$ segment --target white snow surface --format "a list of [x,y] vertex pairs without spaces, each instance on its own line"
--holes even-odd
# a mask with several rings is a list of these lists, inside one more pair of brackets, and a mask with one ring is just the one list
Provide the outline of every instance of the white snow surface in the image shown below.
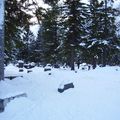
[[[23,73],[22,72],[23,78],[19,77],[15,79],[11,80],[5,79],[5,81],[0,82],[0,97],[8,96],[8,95],[16,93],[27,93],[27,97],[16,98],[8,103],[3,113],[0,113],[0,120],[120,120],[120,67],[112,67],[108,66],[103,68],[98,67],[94,70],[87,71],[81,70],[76,69],[77,73],[68,69],[56,69],[52,68],[52,74],[48,76],[48,72],[44,72],[44,68],[38,67],[33,68],[31,73],[27,73],[25,69]],[[68,82],[73,82],[75,88],[69,89],[62,93],[59,93],[57,90],[60,84]],[[19,74],[18,69],[10,64],[5,70],[5,74],[11,74],[13,70],[15,74]]]

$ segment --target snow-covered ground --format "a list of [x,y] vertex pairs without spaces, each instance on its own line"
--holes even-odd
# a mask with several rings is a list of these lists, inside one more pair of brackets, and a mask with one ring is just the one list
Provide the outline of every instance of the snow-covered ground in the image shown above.
[[[120,67],[110,67],[108,66],[104,68],[99,68],[99,67],[94,70],[87,71],[81,70],[77,70],[77,73],[73,72],[68,69],[52,69],[51,75],[48,75],[49,72],[44,72],[44,69],[42,67],[38,67],[32,68],[33,72],[27,73],[25,69],[23,73],[19,73],[17,68],[11,65],[9,65],[5,70],[5,75],[23,75],[23,78],[19,77],[15,79],[11,80],[7,80],[0,82],[0,97],[4,97],[16,94],[21,92],[23,93],[27,93],[27,97],[23,97],[17,98],[8,103],[3,113],[0,113],[0,120],[120,120]],[[69,89],[62,93],[57,92],[58,87],[62,84],[71,82],[71,80],[74,84],[75,88]]]

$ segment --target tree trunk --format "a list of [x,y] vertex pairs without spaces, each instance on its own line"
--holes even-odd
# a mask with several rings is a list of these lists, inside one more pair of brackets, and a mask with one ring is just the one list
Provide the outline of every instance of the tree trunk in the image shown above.
[[70,64],[71,70],[75,70],[74,63],[74,48],[71,48],[71,57]]
[[102,61],[102,66],[105,67],[106,65],[106,59],[107,55],[106,57],[107,53],[107,52],[106,48],[103,48],[103,52]]
[[3,43],[4,35],[3,23],[4,15],[4,0],[0,0],[0,17],[1,15],[0,24],[0,80],[3,80],[4,78],[4,41]]
[[[4,56],[3,49],[3,37],[0,36],[0,80],[3,80],[4,78],[4,57],[3,54]],[[0,31],[1,32],[1,29]],[[1,34],[2,33],[0,33],[0,34]]]

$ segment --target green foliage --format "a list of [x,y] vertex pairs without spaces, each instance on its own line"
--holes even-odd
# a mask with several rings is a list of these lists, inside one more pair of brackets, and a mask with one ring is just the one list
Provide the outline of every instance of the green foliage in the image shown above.
[[40,38],[38,40],[42,39],[41,40],[43,41],[39,43],[43,45],[39,45],[43,47],[41,48],[42,54],[42,61],[44,61],[44,63],[55,63],[56,61],[57,53],[56,48],[58,47],[57,32],[57,18],[58,14],[57,9],[57,5],[55,5],[52,9],[48,9],[46,12],[46,15],[45,13],[43,17],[45,18],[42,21],[42,37],[40,33],[38,37]]
[[[110,64],[116,59],[116,55],[119,51],[120,40],[116,34],[116,30],[115,17],[118,13],[117,10],[112,8],[113,0],[106,0],[102,1],[96,0],[90,0],[90,4],[88,5],[84,3],[80,0],[66,0],[63,5],[58,4],[59,0],[43,0],[51,7],[48,9],[44,9],[37,4],[34,0],[30,3],[26,0],[19,0],[21,1],[13,0],[6,0],[5,5],[6,3],[5,14],[5,52],[8,57],[15,60],[17,55],[17,58],[24,59],[26,62],[31,61],[40,62],[44,64],[50,63],[53,64],[59,63],[63,64],[65,63],[70,66],[73,71],[74,69],[74,63],[78,61],[92,64],[96,67],[96,64],[102,64],[104,67],[106,64]],[[29,7],[34,4],[35,10],[33,13],[36,17],[40,26],[37,37],[36,42],[34,35],[30,32],[29,26],[31,25],[30,20],[32,16],[25,12],[31,10]],[[116,64],[119,62],[113,62]]]
[[17,49],[15,48],[22,46],[18,44],[20,44],[22,40],[21,35],[23,32],[24,31],[26,30],[26,27],[29,23],[30,25],[30,19],[33,17],[25,12],[25,11],[27,8],[26,9],[25,4],[29,4],[27,2],[27,0],[19,0],[21,1],[13,0],[6,0],[5,3],[5,52],[7,56],[8,56],[11,61],[12,59],[12,55],[13,57],[12,53],[13,49]]
[[25,41],[22,42],[22,46],[19,47],[19,50],[17,55],[17,59],[21,59],[25,61],[26,63],[31,62],[35,61],[34,60],[33,56],[34,58],[34,51],[33,53],[34,48],[35,36],[34,35],[30,30],[29,25],[26,31],[23,36],[23,40]]
[[59,0],[43,0],[44,2],[52,6],[56,5],[57,4]]
[[85,40],[85,36],[87,32],[86,31],[85,26],[87,15],[87,8],[86,4],[83,3],[79,0],[71,1],[67,0],[65,3],[66,6],[68,10],[64,11],[66,12],[66,20],[64,21],[66,26],[65,29],[66,33],[65,31],[65,38],[63,42],[63,48],[62,48],[64,55],[66,59],[67,64],[72,68],[70,69],[74,69],[74,63],[78,53],[78,50],[79,52],[81,48],[79,44]]
[[[91,64],[102,64],[103,66],[106,64],[110,64],[109,58],[110,60],[118,51],[117,46],[119,46],[119,41],[116,35],[116,29],[115,20],[116,10],[111,7],[113,6],[109,6],[111,5],[113,1],[109,0],[110,1],[105,0],[105,1],[92,0],[90,1],[90,5],[84,4],[86,3],[81,2],[81,0],[67,0],[64,2],[66,3],[61,6],[56,6],[58,1],[54,1],[46,0],[45,2],[51,6],[51,9],[48,9],[42,16],[42,25],[40,28],[40,33],[38,36],[38,40],[40,44],[40,56],[43,62],[48,63],[56,63],[56,62],[64,64],[65,63],[70,66],[73,71],[74,67],[74,62],[81,61],[81,62],[85,62]],[[108,7],[108,2],[112,2],[111,3]]]
[[[89,33],[89,41],[87,41],[87,47],[88,45],[87,51],[89,50],[90,55],[91,53],[91,59],[94,59],[94,56],[97,56],[98,58],[98,64],[102,64],[104,67],[106,64],[110,64],[111,55],[117,50],[116,46],[120,45],[118,43],[118,39],[116,33],[115,16],[115,14],[116,10],[111,7],[113,6],[108,6],[108,2],[110,2],[106,0],[101,2],[100,2],[97,0],[91,0],[90,9],[90,26],[88,27]],[[112,52],[113,50],[114,52]]]

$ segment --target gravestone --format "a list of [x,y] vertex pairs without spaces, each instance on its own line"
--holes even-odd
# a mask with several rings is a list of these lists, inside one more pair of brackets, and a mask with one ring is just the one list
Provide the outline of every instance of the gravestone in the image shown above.
[[32,72],[32,70],[27,70],[27,74],[28,73]]
[[74,87],[73,83],[69,83],[67,84],[66,84],[62,87],[64,88],[58,88],[58,92],[62,93],[63,92],[68,89],[73,88],[74,88]]
[[54,64],[54,68],[59,68],[61,67],[57,64]]
[[51,75],[51,73],[48,73],[48,75]]
[[18,66],[19,68],[23,68],[24,66],[24,62],[21,60],[18,61]]
[[27,97],[27,94],[25,93],[21,93],[16,95],[12,95],[9,97],[7,97],[0,99],[0,112],[4,112],[5,108],[5,107],[7,104],[8,103],[12,100],[16,98],[23,97]]
[[24,71],[21,67],[19,70],[19,72],[23,72]]
[[51,71],[52,64],[51,66],[51,64],[47,64],[44,68],[44,71]]
[[51,71],[51,68],[44,68],[44,71]]
[[29,64],[24,64],[24,68],[28,69],[29,68]]
[[3,112],[4,110],[4,100],[2,99],[0,99],[0,112]]
[[24,77],[22,76],[6,76],[4,77],[10,80],[12,80],[18,77]]

